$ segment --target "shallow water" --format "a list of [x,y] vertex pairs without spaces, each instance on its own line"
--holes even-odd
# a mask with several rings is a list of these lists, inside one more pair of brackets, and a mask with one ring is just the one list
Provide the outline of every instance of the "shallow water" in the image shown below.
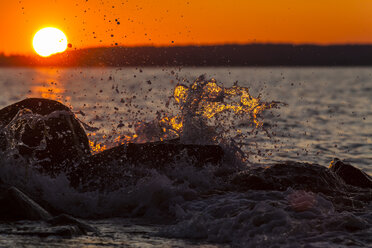
[[[327,166],[334,157],[338,157],[372,174],[372,77],[371,68],[156,68],[125,68],[23,69],[0,69],[1,108],[26,97],[44,97],[58,100],[72,107],[78,118],[89,125],[101,129],[90,132],[92,142],[111,145],[119,134],[132,134],[134,123],[139,120],[152,121],[160,110],[172,114],[177,113],[177,108],[172,105],[165,106],[177,82],[192,82],[202,73],[229,88],[235,83],[249,88],[253,96],[261,95],[264,101],[282,101],[281,108],[266,111],[262,119],[270,137],[263,131],[248,137],[244,149],[249,155],[249,161],[263,164],[288,160],[316,163]],[[53,179],[20,170],[15,171],[9,161],[1,160],[2,180],[43,192],[43,198],[71,214],[88,218],[89,222],[102,232],[99,236],[86,236],[70,239],[53,237],[43,238],[31,236],[17,235],[17,230],[39,227],[43,224],[34,223],[0,224],[1,246],[21,245],[40,246],[122,246],[136,247],[155,246],[193,246],[202,247],[231,245],[245,247],[298,247],[306,244],[310,247],[320,247],[365,246],[372,243],[372,228],[371,202],[364,209],[339,211],[335,209],[334,204],[321,194],[308,195],[313,198],[314,205],[305,211],[295,212],[287,200],[296,192],[290,188],[283,192],[275,191],[223,192],[218,191],[223,182],[214,176],[213,168],[198,170],[183,164],[166,174],[150,170],[147,176],[133,187],[102,195],[96,192],[79,193],[71,189],[63,176]],[[94,220],[90,216],[99,215],[106,216],[110,213],[123,218]],[[244,131],[244,119],[238,119],[237,124]],[[132,204],[136,207],[128,208]]]

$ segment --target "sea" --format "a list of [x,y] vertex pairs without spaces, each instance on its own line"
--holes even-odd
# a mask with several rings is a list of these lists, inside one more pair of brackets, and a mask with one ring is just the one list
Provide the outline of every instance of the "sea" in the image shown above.
[[[0,108],[30,97],[40,97],[56,100],[70,107],[78,119],[82,122],[89,137],[93,153],[98,153],[129,140],[138,141],[139,125],[152,122],[160,118],[180,115],[180,105],[175,96],[175,89],[181,85],[189,89],[196,82],[209,81],[223,89],[244,89],[255,99],[269,106],[253,116],[251,111],[245,115],[231,108],[227,111],[219,112],[207,121],[219,136],[218,142],[232,142],[244,159],[238,163],[244,167],[263,167],[288,161],[316,164],[326,167],[336,157],[372,175],[372,67],[169,67],[117,68],[113,67],[65,68],[43,68],[0,68]],[[52,178],[22,167],[21,163],[7,160],[3,154],[0,163],[0,180],[36,192],[48,203],[62,211],[84,220],[97,229],[99,233],[68,237],[52,235],[35,235],[24,230],[39,230],[49,233],[44,222],[36,221],[0,222],[0,247],[372,247],[372,202],[367,203],[363,208],[336,208],[334,202],[321,193],[301,192],[314,198],[315,204],[302,212],[292,208],[289,199],[297,192],[289,186],[286,190],[248,190],[244,192],[224,189],[212,166],[198,168],[181,161],[166,172],[150,167],[143,178],[136,178],[136,184],[110,192],[80,192],[70,187],[66,178],[62,175]],[[230,146],[223,146],[227,153],[237,152]]]

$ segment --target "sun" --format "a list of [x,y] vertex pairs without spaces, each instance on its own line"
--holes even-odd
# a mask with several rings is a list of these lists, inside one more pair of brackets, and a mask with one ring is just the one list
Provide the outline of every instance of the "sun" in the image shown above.
[[66,35],[60,30],[56,28],[51,27],[47,27],[40,30],[36,33],[33,39],[33,45],[35,52],[39,55],[43,57],[47,57],[53,54],[64,52],[67,48],[68,43]]

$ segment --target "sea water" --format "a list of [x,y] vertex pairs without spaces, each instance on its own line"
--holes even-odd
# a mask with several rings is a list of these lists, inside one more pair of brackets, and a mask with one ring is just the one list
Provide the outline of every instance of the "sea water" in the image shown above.
[[[333,158],[338,157],[371,174],[372,168],[372,68],[233,68],[0,68],[0,87],[1,91],[0,108],[28,97],[42,97],[57,100],[71,107],[76,116],[84,123],[92,145],[96,152],[116,145],[120,137],[134,135],[137,122],[150,122],[162,114],[176,115],[179,110],[172,99],[174,89],[178,83],[189,85],[202,75],[207,79],[214,78],[219,85],[230,87],[236,85],[249,88],[250,94],[263,100],[277,102],[279,108],[271,109],[261,114],[262,127],[249,132],[246,119],[229,117],[226,129],[238,129],[250,134],[239,140],[241,149],[247,156],[246,166],[263,165],[290,160],[314,163],[327,166]],[[47,246],[126,246],[133,247],[158,246],[199,247],[222,246],[253,247],[320,247],[365,246],[372,245],[372,223],[371,204],[364,210],[335,210],[334,204],[321,194],[303,193],[315,200],[311,210],[298,212],[291,209],[290,199],[296,192],[290,188],[285,191],[218,192],[221,183],[214,175],[213,168],[196,169],[182,162],[166,174],[152,170],[134,186],[103,194],[96,192],[80,193],[70,188],[63,175],[54,179],[17,170],[17,162],[1,160],[1,179],[41,191],[45,200],[73,215],[84,218],[101,231],[100,235],[91,235],[74,238],[40,237],[20,234],[20,230],[36,228],[42,228],[42,223],[32,222],[0,223],[1,246],[29,245],[34,247]]]

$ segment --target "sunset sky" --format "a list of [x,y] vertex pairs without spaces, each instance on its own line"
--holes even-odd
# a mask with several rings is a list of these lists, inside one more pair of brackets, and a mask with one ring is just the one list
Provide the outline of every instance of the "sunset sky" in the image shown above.
[[33,53],[32,38],[36,31],[47,26],[56,27],[64,31],[74,48],[80,48],[115,45],[126,46],[151,45],[159,46],[197,44],[256,43],[295,43],[338,44],[342,43],[355,44],[372,44],[372,0],[366,0],[251,0],[156,0],[53,0],[10,0],[0,2],[1,23],[0,28],[0,51],[6,54],[25,53]]

